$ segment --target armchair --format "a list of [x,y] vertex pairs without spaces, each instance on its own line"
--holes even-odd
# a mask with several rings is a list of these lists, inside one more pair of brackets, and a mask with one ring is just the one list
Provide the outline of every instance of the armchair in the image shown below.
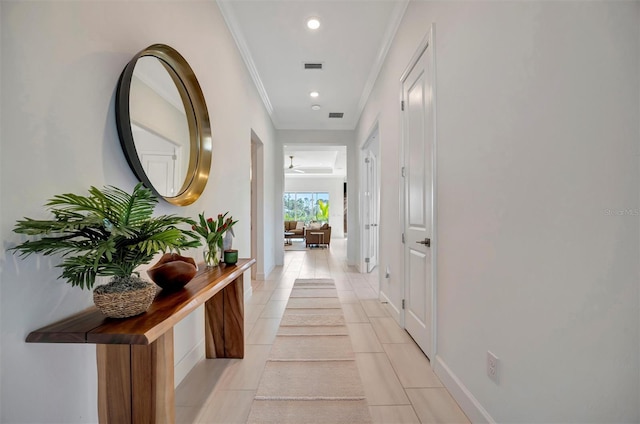
[[309,247],[311,245],[318,245],[316,246],[325,245],[330,246],[331,234],[331,228],[328,224],[324,224],[321,228],[317,229],[310,228],[306,228],[305,235],[306,247]]

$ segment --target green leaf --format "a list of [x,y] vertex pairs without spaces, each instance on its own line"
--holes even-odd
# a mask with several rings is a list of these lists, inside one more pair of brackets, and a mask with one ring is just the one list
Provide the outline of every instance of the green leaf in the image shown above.
[[64,259],[59,266],[62,270],[61,276],[74,286],[89,288],[93,286],[96,276],[128,276],[140,265],[151,261],[156,253],[168,250],[199,246],[200,242],[196,233],[178,228],[182,224],[195,225],[192,219],[171,215],[151,216],[158,201],[151,191],[138,184],[131,194],[110,185],[101,190],[91,186],[88,196],[65,194],[55,196],[46,203],[54,218],[49,220],[38,220],[27,218],[17,221],[14,232],[35,238],[8,249],[22,256],[38,253],[45,255],[60,254]]

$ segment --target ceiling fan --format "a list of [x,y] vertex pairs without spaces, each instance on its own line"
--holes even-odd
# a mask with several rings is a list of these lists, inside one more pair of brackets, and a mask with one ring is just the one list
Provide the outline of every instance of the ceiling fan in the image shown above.
[[299,169],[294,169],[297,167],[293,165],[293,160],[294,156],[292,155],[290,155],[290,164],[288,168],[290,170],[294,172],[303,173],[305,172]]

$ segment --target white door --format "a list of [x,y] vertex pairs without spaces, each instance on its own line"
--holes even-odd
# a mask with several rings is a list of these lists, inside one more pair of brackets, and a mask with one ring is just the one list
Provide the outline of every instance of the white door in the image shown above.
[[176,157],[174,154],[156,153],[141,153],[141,162],[146,174],[153,185],[157,192],[164,196],[172,197],[178,194],[176,189],[175,178]]
[[404,323],[407,330],[427,356],[431,356],[432,342],[433,297],[432,276],[432,254],[431,247],[433,210],[432,197],[433,166],[434,118],[432,91],[432,46],[429,37],[426,41],[426,47],[402,78],[403,110],[403,122],[405,205],[405,284]]
[[378,199],[377,168],[377,161],[375,156],[372,151],[367,151],[365,158],[365,190],[364,213],[365,255],[365,262],[367,266],[367,272],[371,272],[377,265],[378,247]]

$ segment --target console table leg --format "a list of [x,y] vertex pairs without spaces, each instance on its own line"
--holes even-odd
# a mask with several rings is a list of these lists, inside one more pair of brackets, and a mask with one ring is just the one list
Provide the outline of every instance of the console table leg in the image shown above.
[[206,358],[244,358],[244,302],[243,275],[240,275],[236,280],[228,285],[205,303],[205,330]]
[[165,424],[175,423],[174,370],[173,339],[173,330],[172,328],[149,345],[97,345],[98,379],[98,410],[100,423]]
[[130,345],[113,345],[97,344],[96,349],[98,380],[98,415],[100,424],[117,423],[131,423],[131,368]]

